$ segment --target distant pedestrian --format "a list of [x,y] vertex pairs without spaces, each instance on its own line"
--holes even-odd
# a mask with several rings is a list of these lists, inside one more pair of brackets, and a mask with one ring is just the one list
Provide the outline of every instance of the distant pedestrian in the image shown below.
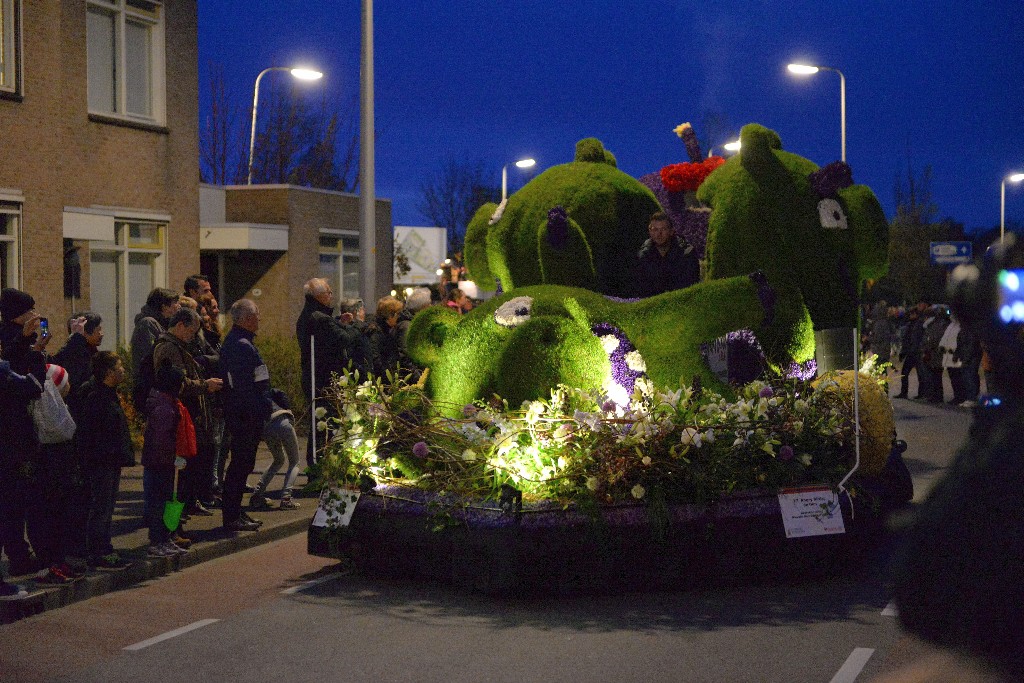
[[[896,398],[908,398],[909,374],[918,368],[921,362],[921,348],[924,330],[923,325],[924,321],[923,314],[927,307],[927,303],[922,301],[908,311],[908,321],[901,336],[900,351],[900,357],[902,361],[901,374],[901,389]],[[921,396],[921,371],[917,369],[918,383],[918,396]]]

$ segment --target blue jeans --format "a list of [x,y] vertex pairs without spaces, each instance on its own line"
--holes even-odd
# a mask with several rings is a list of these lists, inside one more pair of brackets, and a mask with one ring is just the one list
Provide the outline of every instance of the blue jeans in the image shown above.
[[86,548],[89,557],[98,557],[112,553],[114,549],[111,542],[111,524],[118,493],[122,467],[118,465],[86,465],[84,475],[89,493],[89,503],[86,530]]
[[149,530],[149,541],[151,545],[156,545],[166,542],[170,537],[170,532],[166,527],[163,520],[164,504],[172,499],[174,484],[174,468],[156,468],[146,467],[143,473],[145,523]]

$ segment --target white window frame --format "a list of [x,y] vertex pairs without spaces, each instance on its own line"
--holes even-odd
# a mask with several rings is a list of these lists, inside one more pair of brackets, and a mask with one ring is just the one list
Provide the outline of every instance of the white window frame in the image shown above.
[[[132,326],[137,310],[129,310],[129,302],[131,298],[129,271],[130,258],[134,254],[143,254],[154,257],[153,268],[154,277],[152,287],[166,287],[168,277],[167,266],[168,220],[156,220],[151,217],[130,217],[116,216],[115,221],[115,241],[90,241],[90,262],[96,253],[112,253],[116,255],[120,277],[117,283],[116,297],[119,311],[116,330],[120,330],[120,338],[116,340],[115,347],[129,344],[133,330]],[[159,228],[159,238],[157,246],[132,245],[130,241],[130,228],[134,225]],[[90,277],[90,298],[92,297]]]
[[[114,40],[114,62],[111,66],[114,72],[114,111],[88,109],[90,115],[158,125],[166,125],[166,62],[165,39],[165,13],[164,2],[156,0],[133,0],[145,2],[154,8],[153,14],[142,11],[129,4],[132,0],[87,0],[87,12],[107,14],[113,18]],[[127,24],[142,24],[148,27],[150,40],[150,61],[149,78],[151,115],[127,112],[128,95],[126,53],[126,28]],[[89,78],[87,65],[87,88]]]
[[12,234],[0,234],[0,250],[5,250],[9,258],[9,268],[6,281],[0,282],[0,287],[5,288],[9,287],[22,288],[22,270],[21,266],[22,254],[21,234],[22,208],[20,203],[0,201],[0,215],[13,224]]
[[22,38],[22,0],[0,0],[0,93],[21,94],[22,73],[21,58],[23,53]]
[[[352,252],[344,248],[344,238],[360,240],[360,235],[359,231],[336,229],[321,229],[319,235],[320,239],[319,256],[329,256],[337,258],[337,277],[335,282],[329,282],[339,301],[342,298],[352,298],[352,293],[345,290],[344,286],[345,276],[345,256]],[[337,239],[337,246],[333,248],[323,246],[323,238]],[[355,249],[355,255],[359,255],[358,245]]]

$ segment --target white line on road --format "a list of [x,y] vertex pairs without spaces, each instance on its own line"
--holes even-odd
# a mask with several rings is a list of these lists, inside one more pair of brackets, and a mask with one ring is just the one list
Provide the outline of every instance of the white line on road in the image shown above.
[[293,586],[282,591],[281,592],[282,595],[291,595],[320,584],[340,578],[343,575],[339,573],[326,576]]
[[220,620],[212,619],[204,619],[140,642],[123,648],[124,650],[135,651],[140,650],[155,644],[211,624]]
[[881,613],[881,616],[887,616],[894,617],[898,616],[898,610],[894,601],[891,601],[885,608]]
[[831,679],[830,683],[853,683],[862,670],[873,653],[875,649],[867,648],[855,648],[835,676]]

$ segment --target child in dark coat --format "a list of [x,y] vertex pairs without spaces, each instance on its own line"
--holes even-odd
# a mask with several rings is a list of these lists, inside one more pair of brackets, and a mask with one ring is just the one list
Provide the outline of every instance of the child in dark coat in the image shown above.
[[[178,437],[182,420],[189,416],[178,398],[185,378],[183,371],[171,365],[163,365],[156,371],[153,386],[147,398],[147,419],[142,454],[144,497],[144,517],[149,530],[149,548],[148,553],[150,557],[170,557],[188,552],[172,540],[172,530],[167,529],[163,519],[164,504],[172,499],[175,469],[184,469],[185,459],[179,455],[183,450]],[[195,455],[195,439],[193,430],[191,454]]]

